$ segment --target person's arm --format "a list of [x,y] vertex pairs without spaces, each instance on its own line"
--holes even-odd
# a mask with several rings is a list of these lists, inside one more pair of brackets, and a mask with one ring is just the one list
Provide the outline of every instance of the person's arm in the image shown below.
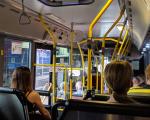
[[36,105],[38,107],[39,111],[46,120],[51,120],[51,118],[50,114],[47,109],[46,110],[43,104],[42,104],[40,96],[37,92],[33,91],[31,95],[28,97],[29,101],[30,101]]

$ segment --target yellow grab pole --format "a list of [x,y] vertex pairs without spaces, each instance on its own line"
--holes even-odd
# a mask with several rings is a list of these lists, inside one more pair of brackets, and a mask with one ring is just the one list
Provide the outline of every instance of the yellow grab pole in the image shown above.
[[64,73],[64,94],[66,100],[67,96],[66,97],[67,93],[66,95],[67,91],[67,70],[65,66]]
[[[113,38],[105,38],[106,41],[110,41],[118,43],[117,42],[119,41]],[[104,37],[100,38],[91,38],[95,41],[103,41],[104,39]],[[118,42],[121,44],[123,42]]]
[[111,4],[113,0],[108,0],[104,6],[99,12],[95,18],[94,18],[89,27],[88,33],[88,37],[91,38],[92,38],[92,31],[94,26],[100,18],[102,15],[110,5]]
[[[108,39],[106,36],[105,40],[108,41],[112,41],[117,43],[118,41],[117,39],[111,38],[108,37]],[[105,39],[102,37],[100,38],[92,38],[92,40],[97,41],[103,41]],[[87,43],[87,40],[83,40],[77,43],[80,45],[81,44]],[[123,42],[119,42],[121,44]]]
[[127,45],[127,50],[125,52],[125,57],[127,55],[132,44],[132,42],[130,40],[128,47]]
[[73,58],[73,46],[74,34],[73,27],[73,23],[71,23],[71,34],[70,38],[71,42],[71,46],[70,59],[70,65],[71,69],[70,80],[70,100],[72,97],[72,72]]
[[77,42],[78,47],[80,52],[82,64],[82,67],[83,71],[82,69],[83,73],[82,79],[83,89],[85,86],[85,73],[84,75],[85,67],[84,60],[84,56],[79,43]]
[[123,56],[125,52],[125,50],[126,50],[130,40],[129,39],[131,38],[128,38],[122,51],[121,52],[122,57]]
[[[89,27],[88,34],[89,41],[90,40],[92,40],[92,32],[93,28],[96,23],[100,18],[102,15],[110,5],[111,4],[113,0],[108,0],[104,6],[99,12],[95,18],[94,18]],[[91,54],[92,50],[91,52],[91,47],[89,44],[88,49],[88,75],[87,86],[87,90],[90,90],[90,86],[91,76]]]
[[127,29],[123,39],[123,43],[121,45],[117,54],[119,56],[123,47],[123,46],[128,35],[128,31]]
[[[54,65],[52,64],[33,64],[33,66],[40,66],[51,67]],[[62,64],[56,64],[57,67],[64,67],[66,65]]]
[[80,40],[82,41],[78,42],[79,46],[81,44],[87,43],[87,40]]
[[98,88],[99,81],[98,77],[99,79],[98,68],[98,59],[96,57],[96,69],[97,67],[96,74],[96,91],[98,94]]
[[118,41],[116,45],[112,56],[111,61],[115,59],[114,58],[116,54],[118,49],[119,43],[121,39],[123,32],[124,31],[127,20],[128,19],[125,19],[123,27],[120,33],[120,35],[118,39]]
[[55,77],[56,71],[56,39],[54,34],[52,30],[50,29],[49,28],[45,23],[46,23],[44,19],[40,14],[39,17],[43,27],[48,33],[52,39],[53,41],[53,67],[52,82],[53,83],[52,88],[53,93],[52,100],[53,105],[56,101],[56,93],[57,95],[56,90],[56,75]]
[[124,6],[123,9],[121,11],[119,16],[113,24],[106,33],[105,33],[103,42],[102,43],[102,58],[101,63],[102,67],[101,80],[101,94],[105,93],[104,92],[104,63],[105,65],[104,60],[104,55],[105,43],[105,39],[107,36],[115,26],[120,20],[121,19],[123,14],[124,14],[125,8]]

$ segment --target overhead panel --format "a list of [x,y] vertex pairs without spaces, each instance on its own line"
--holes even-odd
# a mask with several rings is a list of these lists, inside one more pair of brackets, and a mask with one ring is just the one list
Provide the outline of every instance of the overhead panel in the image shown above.
[[54,7],[67,6],[79,5],[83,5],[90,4],[94,2],[94,0],[38,0],[41,2],[46,5]]

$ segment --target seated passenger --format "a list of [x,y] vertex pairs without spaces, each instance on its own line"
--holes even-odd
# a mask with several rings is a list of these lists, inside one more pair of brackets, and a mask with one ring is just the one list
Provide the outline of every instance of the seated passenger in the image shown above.
[[110,96],[110,100],[109,98],[108,102],[112,102],[127,103],[131,103],[135,102],[131,99],[127,97],[127,93],[131,85],[132,75],[133,74],[131,66],[127,61],[114,61],[106,65],[105,72],[105,79],[107,84],[110,89],[111,89],[112,93]]
[[82,96],[83,94],[82,86],[82,82],[80,81],[81,80],[77,81],[75,86],[76,88],[76,92],[73,93],[73,95],[78,96]]
[[[12,79],[11,88],[13,88],[21,90],[25,93],[26,99],[27,97],[28,109],[29,113],[34,113],[35,111],[35,107],[37,107],[39,111],[44,118],[44,119],[49,120],[51,120],[51,117],[48,111],[46,110],[41,101],[40,96],[37,92],[33,90],[31,82],[31,74],[29,68],[21,66],[22,67],[17,67],[14,71],[12,75]],[[30,114],[30,117],[34,117],[33,115],[31,116]]]
[[150,93],[150,64],[146,67],[145,71],[146,83],[145,85],[142,85],[142,87],[137,89],[130,89],[128,92],[129,95],[146,95],[147,96],[148,95],[149,97]]

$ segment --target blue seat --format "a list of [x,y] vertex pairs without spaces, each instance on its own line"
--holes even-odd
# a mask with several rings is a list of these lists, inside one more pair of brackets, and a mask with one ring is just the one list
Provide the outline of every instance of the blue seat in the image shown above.
[[0,87],[0,119],[3,120],[29,120],[29,117],[26,103],[22,92],[20,91],[18,91],[14,89],[4,88]]

